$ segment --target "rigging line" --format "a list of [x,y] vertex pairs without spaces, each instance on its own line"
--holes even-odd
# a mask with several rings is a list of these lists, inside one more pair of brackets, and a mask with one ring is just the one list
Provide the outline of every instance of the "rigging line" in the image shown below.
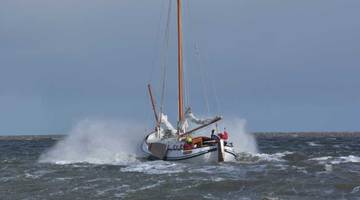
[[[191,60],[189,54],[187,54],[189,53],[185,54],[186,58],[185,60],[186,62],[185,69],[185,95],[187,107],[190,107],[190,92],[191,94],[190,87],[190,76],[191,70],[190,72]],[[187,22],[190,21],[189,12],[189,1],[186,1],[185,6],[186,4],[186,9],[183,10],[187,13],[184,16],[186,20],[183,21]],[[183,27],[187,28],[188,36],[190,36],[191,35],[189,25],[191,23],[188,23],[188,25]],[[185,41],[189,44],[188,39],[190,37],[185,37]]]
[[[220,114],[222,110],[220,106],[221,106],[219,98],[215,84],[214,80],[212,79],[209,80],[212,92],[212,94],[215,98],[215,101],[216,111],[218,115]],[[203,59],[201,59],[200,53],[199,56],[199,62],[200,62],[202,66],[203,64]],[[208,71],[205,70],[204,73],[205,71],[205,77],[209,77]],[[204,59],[207,60],[209,59]]]
[[[187,26],[189,34],[188,34],[190,39],[188,41],[189,46],[191,47],[191,37],[189,36],[193,36],[194,35],[192,25],[192,19],[193,19],[191,14],[190,3],[192,1],[187,1],[186,7],[187,15],[187,20],[188,24]],[[190,103],[190,92],[191,94],[190,87],[190,68],[188,71],[188,85],[189,105]],[[189,62],[189,66],[191,66],[195,65],[191,58],[191,51],[189,51],[188,57]],[[191,49],[190,47],[189,50]]]
[[[208,71],[203,69],[205,65],[201,55],[199,45],[197,45],[198,50],[198,54],[197,59],[198,57],[199,66],[200,70],[205,73],[200,73],[204,76],[202,76],[203,80],[203,84],[204,96],[205,100],[207,103],[208,114],[210,115],[211,109],[210,110],[209,96],[211,96],[210,92],[206,89],[209,87],[206,87],[206,80],[208,80],[210,76],[209,77]],[[212,92],[215,97],[215,101],[216,109],[217,114],[220,114],[221,109],[220,107],[220,103],[216,88],[215,86],[214,79],[210,79],[209,81],[210,81]],[[197,40],[194,41],[198,44]],[[188,15],[191,15],[191,11],[190,14]],[[209,59],[204,59],[207,60]]]
[[[156,30],[156,34],[153,46],[154,48],[159,42],[157,41],[160,41],[161,26],[162,26],[163,12],[160,12],[159,17],[158,28]],[[154,72],[155,70],[156,63],[157,57],[157,53],[155,53],[157,51],[154,51],[153,59],[152,60],[151,70],[149,74],[148,81],[148,83],[152,81]],[[162,9],[165,5],[165,1],[162,1],[161,6],[161,11],[164,9]]]
[[215,97],[216,105],[217,112],[219,115],[221,110],[220,106],[219,95],[218,97],[217,91],[215,86],[214,81],[211,81],[211,84],[213,92]]
[[[208,90],[207,89],[206,84],[206,80],[207,78],[205,72],[204,74],[203,64],[201,59],[199,46],[196,39],[194,39],[194,43],[195,57],[197,62],[193,63],[196,67],[197,65],[200,72],[202,87],[203,96],[205,103],[206,110],[208,115],[210,115],[211,111],[210,107]],[[188,11],[188,17],[191,18],[192,18],[192,16],[190,8],[190,2],[189,0],[187,5]],[[191,24],[191,20],[189,20],[190,22]],[[194,37],[196,37],[194,33]]]
[[[165,5],[165,1],[162,1],[161,6],[161,10],[160,15],[159,13],[158,24],[158,28],[156,29],[156,33],[154,42],[153,47],[157,46],[160,40],[161,27],[162,25],[163,13],[162,11],[164,10],[163,8]],[[157,57],[158,55],[156,52],[158,51],[154,51],[154,53],[151,66],[149,67],[151,68],[150,72],[148,76],[148,81],[146,82],[150,83],[152,81],[155,69]],[[151,113],[150,111],[148,112],[144,112],[145,114],[145,118],[147,122],[153,121],[149,119],[151,119]],[[146,95],[148,94],[146,93],[145,93]]]
[[198,63],[200,64],[197,65],[199,69],[201,78],[202,85],[202,89],[204,98],[207,111],[207,114],[210,115],[210,107],[208,95],[208,91],[206,85],[206,74],[203,72],[207,70],[204,70],[203,67],[203,63],[201,61],[200,55],[200,51],[197,43],[195,41],[195,55],[198,60]]
[[[215,102],[217,114],[220,114],[221,113],[220,110],[221,112],[219,97],[217,93],[217,92],[214,81],[213,79],[210,79],[210,84],[212,91],[213,94],[215,98]],[[205,70],[204,69],[205,77],[209,77],[209,75],[207,71]],[[199,56],[199,62],[202,63],[203,63],[203,61],[200,57],[200,53]]]
[[189,78],[190,76],[188,64],[187,64],[185,65],[184,65],[185,81],[185,93],[186,107],[189,107],[190,105],[190,82]]
[[[166,23],[165,36],[165,43],[163,49],[162,72],[163,72],[162,76],[161,91],[160,112],[160,115],[163,113],[165,101],[166,84],[167,66],[167,57],[165,54],[167,51],[169,47],[170,33],[171,12],[172,4],[172,0],[169,1],[167,19]],[[160,120],[161,120],[161,116],[160,116]]]

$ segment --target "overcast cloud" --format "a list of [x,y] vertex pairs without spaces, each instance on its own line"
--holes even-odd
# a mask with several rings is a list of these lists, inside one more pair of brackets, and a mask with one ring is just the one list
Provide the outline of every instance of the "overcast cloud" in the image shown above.
[[[190,102],[198,113],[207,115],[200,87],[200,71],[194,58],[196,42],[201,54],[202,69],[206,71],[208,82],[214,82],[220,104],[216,105],[215,97],[210,93],[211,114],[219,112],[227,118],[239,117],[246,118],[250,131],[319,131],[360,130],[359,116],[360,112],[360,0],[318,0],[312,1],[272,0],[194,0],[185,2],[185,30],[186,64],[191,80]],[[76,121],[89,117],[111,118],[144,121],[152,114],[146,93],[146,84],[149,79],[158,84],[157,75],[161,58],[160,54],[168,0],[109,0],[105,1],[63,0],[1,0],[0,8],[0,134],[65,133]],[[175,36],[172,30],[169,57],[169,80],[175,76],[176,63]],[[166,103],[170,116],[176,117],[176,93],[170,90],[175,87],[175,82],[169,81],[169,96]]]

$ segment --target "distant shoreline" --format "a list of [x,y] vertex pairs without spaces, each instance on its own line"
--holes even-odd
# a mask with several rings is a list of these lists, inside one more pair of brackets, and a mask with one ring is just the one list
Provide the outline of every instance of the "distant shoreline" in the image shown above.
[[330,132],[260,132],[252,133],[257,137],[360,137],[360,132],[356,131],[352,132],[332,132],[328,131]]
[[10,135],[8,136],[0,136],[0,141],[9,140],[60,140],[66,136],[67,135],[16,135],[10,136]]
[[[256,136],[254,137],[261,138],[270,138],[289,137],[312,137],[316,138],[325,137],[360,137],[360,131],[358,132],[259,132],[251,133]],[[9,135],[7,136],[0,136],[0,141],[9,140],[60,140],[67,136],[65,135],[12,135],[14,136]]]

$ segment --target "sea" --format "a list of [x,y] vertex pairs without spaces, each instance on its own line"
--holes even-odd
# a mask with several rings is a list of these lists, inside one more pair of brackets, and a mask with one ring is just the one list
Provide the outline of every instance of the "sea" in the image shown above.
[[[104,157],[113,155],[106,152],[92,154],[93,163],[91,159],[81,160],[81,153],[77,160],[66,161],[54,158],[46,159],[47,153],[64,140],[64,137],[46,136],[40,136],[4,137],[0,139],[0,200],[70,199],[141,199],[145,200],[158,199],[197,199],[210,199],[249,200],[254,199],[269,200],[292,199],[290,200],[303,199],[313,200],[320,199],[347,199],[360,200],[360,137],[356,136],[329,135],[325,134],[313,138],[310,134],[303,136],[288,134],[264,134],[256,135],[257,153],[239,153],[237,161],[230,163],[195,164],[179,162],[151,161],[144,158],[132,157],[124,163],[121,155],[110,162]],[[71,154],[72,148],[64,150],[60,154]],[[96,162],[96,158],[103,158],[100,162]]]

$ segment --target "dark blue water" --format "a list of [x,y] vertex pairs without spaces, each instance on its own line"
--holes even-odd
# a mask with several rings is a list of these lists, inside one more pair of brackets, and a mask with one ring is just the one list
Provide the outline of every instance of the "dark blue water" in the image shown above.
[[157,161],[149,161],[140,159],[124,164],[106,164],[74,163],[68,164],[38,163],[39,156],[54,145],[56,141],[51,139],[45,140],[32,139],[26,140],[0,140],[0,200],[27,199],[167,199],[310,199],[360,199],[360,137],[321,138],[301,137],[261,137],[257,139],[260,153],[253,155],[239,155],[239,161],[234,163],[212,164],[202,165]]

